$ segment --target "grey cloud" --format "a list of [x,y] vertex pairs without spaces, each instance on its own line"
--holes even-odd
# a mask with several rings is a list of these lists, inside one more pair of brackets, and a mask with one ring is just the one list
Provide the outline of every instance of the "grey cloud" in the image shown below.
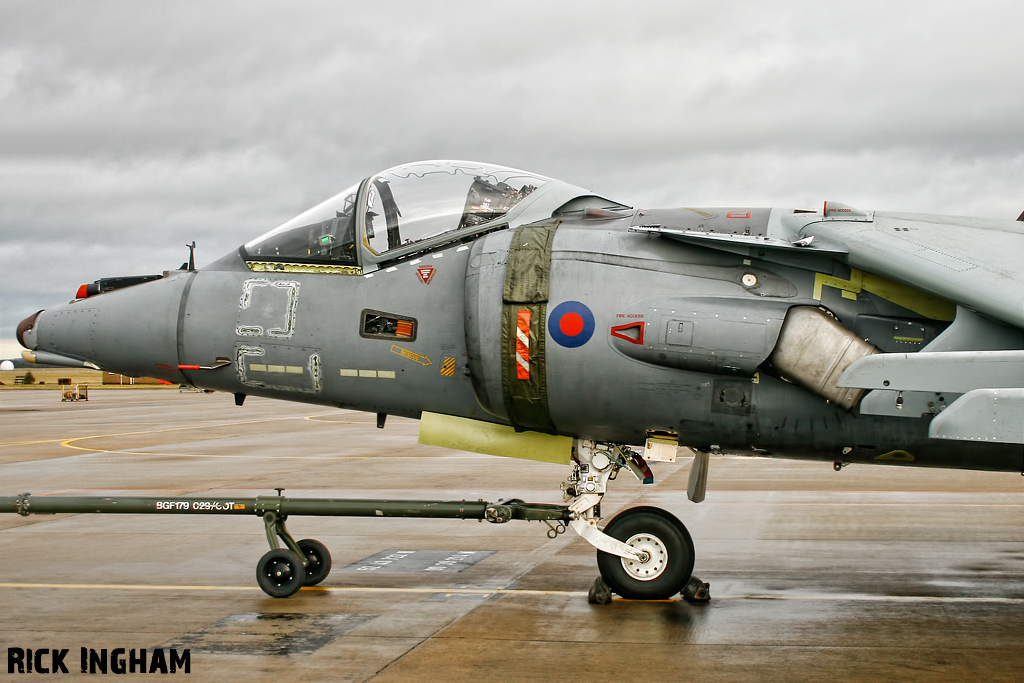
[[826,198],[876,208],[1014,217],[1024,208],[1024,43],[1018,39],[1024,8],[1014,2],[863,2],[841,6],[818,2],[547,2],[494,3],[110,2],[6,2],[0,33],[0,338],[26,314],[69,296],[78,284],[104,276],[158,271],[180,265],[191,238],[200,244],[200,263],[208,262],[375,170],[421,158],[477,158],[536,171],[639,205],[818,205]]

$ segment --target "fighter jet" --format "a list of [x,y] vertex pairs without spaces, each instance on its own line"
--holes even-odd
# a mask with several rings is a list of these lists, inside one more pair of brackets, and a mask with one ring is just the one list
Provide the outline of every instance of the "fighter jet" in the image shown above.
[[[102,279],[81,288],[73,301],[34,314],[18,326],[18,338],[38,361],[84,365],[234,394],[236,404],[253,395],[377,413],[380,427],[388,414],[419,418],[421,443],[563,464],[564,522],[597,548],[599,570],[608,587],[626,598],[653,599],[674,595],[691,580],[695,554],[687,528],[668,511],[640,506],[603,520],[601,498],[621,470],[652,483],[651,461],[675,460],[681,446],[695,452],[687,494],[696,503],[704,499],[709,455],[723,452],[832,462],[837,470],[850,463],[1024,472],[1024,222],[866,211],[828,200],[818,209],[727,207],[636,209],[559,180],[494,164],[428,160],[378,172],[201,269],[188,265],[158,275]],[[487,509],[489,521],[505,521],[523,507],[515,499]]]

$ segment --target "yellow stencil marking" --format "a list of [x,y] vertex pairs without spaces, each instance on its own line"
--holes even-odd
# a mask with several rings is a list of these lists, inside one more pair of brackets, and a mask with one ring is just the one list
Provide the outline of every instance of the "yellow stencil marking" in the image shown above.
[[314,264],[267,262],[250,261],[246,264],[252,272],[289,272],[335,274],[346,275],[362,275],[362,268],[358,266],[345,266]]
[[701,210],[687,207],[685,210],[692,212],[705,218],[711,219],[715,217],[715,215]]
[[856,300],[859,293],[866,291],[871,293],[914,312],[935,320],[952,321],[956,312],[956,305],[945,299],[927,293],[913,287],[896,282],[892,280],[851,268],[850,280],[819,273],[815,274],[813,298],[821,301],[823,287],[827,286],[839,289],[844,298]]
[[339,369],[340,376],[345,377],[372,378],[382,378],[395,379],[395,371],[387,370],[359,369]]
[[904,450],[894,450],[876,457],[875,460],[892,461],[898,461],[913,462],[915,459],[913,455]]
[[400,347],[396,345],[392,345],[390,351],[403,357],[419,363],[424,366],[427,366],[432,364],[429,358],[406,349]]
[[450,377],[454,376],[455,368],[455,358],[451,357],[445,357],[442,364],[440,374],[443,376]]

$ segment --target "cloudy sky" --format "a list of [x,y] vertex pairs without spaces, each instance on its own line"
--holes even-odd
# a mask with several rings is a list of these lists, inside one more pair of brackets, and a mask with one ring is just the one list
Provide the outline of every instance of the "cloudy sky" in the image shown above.
[[200,267],[369,174],[406,161],[443,157],[490,161],[558,177],[634,206],[723,205],[818,207],[826,199],[865,208],[1016,218],[1024,206],[1024,3],[1007,1],[712,2],[534,1],[520,2],[206,2],[1,0],[0,5],[0,339],[10,339],[23,316],[71,298],[79,284],[100,278],[176,269],[187,257],[186,242],[197,241]]

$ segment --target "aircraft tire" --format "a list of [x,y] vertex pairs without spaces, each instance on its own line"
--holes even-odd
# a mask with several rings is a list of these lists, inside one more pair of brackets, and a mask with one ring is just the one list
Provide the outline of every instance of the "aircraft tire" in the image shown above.
[[256,575],[258,584],[267,595],[277,598],[285,598],[294,595],[301,587],[305,578],[305,571],[302,561],[297,554],[287,548],[277,548],[269,551],[261,557],[257,565]]
[[609,522],[604,531],[610,536],[649,553],[651,559],[643,563],[631,559],[619,557],[602,551],[597,551],[597,562],[602,578],[612,590],[623,598],[642,600],[667,599],[678,593],[692,575],[695,559],[695,554],[691,537],[683,524],[667,511],[649,507],[639,507],[623,511]]
[[297,545],[306,557],[307,563],[305,569],[305,576],[302,585],[307,586],[314,586],[326,579],[330,572],[332,567],[331,555],[325,545],[315,539],[305,539],[297,542]]

